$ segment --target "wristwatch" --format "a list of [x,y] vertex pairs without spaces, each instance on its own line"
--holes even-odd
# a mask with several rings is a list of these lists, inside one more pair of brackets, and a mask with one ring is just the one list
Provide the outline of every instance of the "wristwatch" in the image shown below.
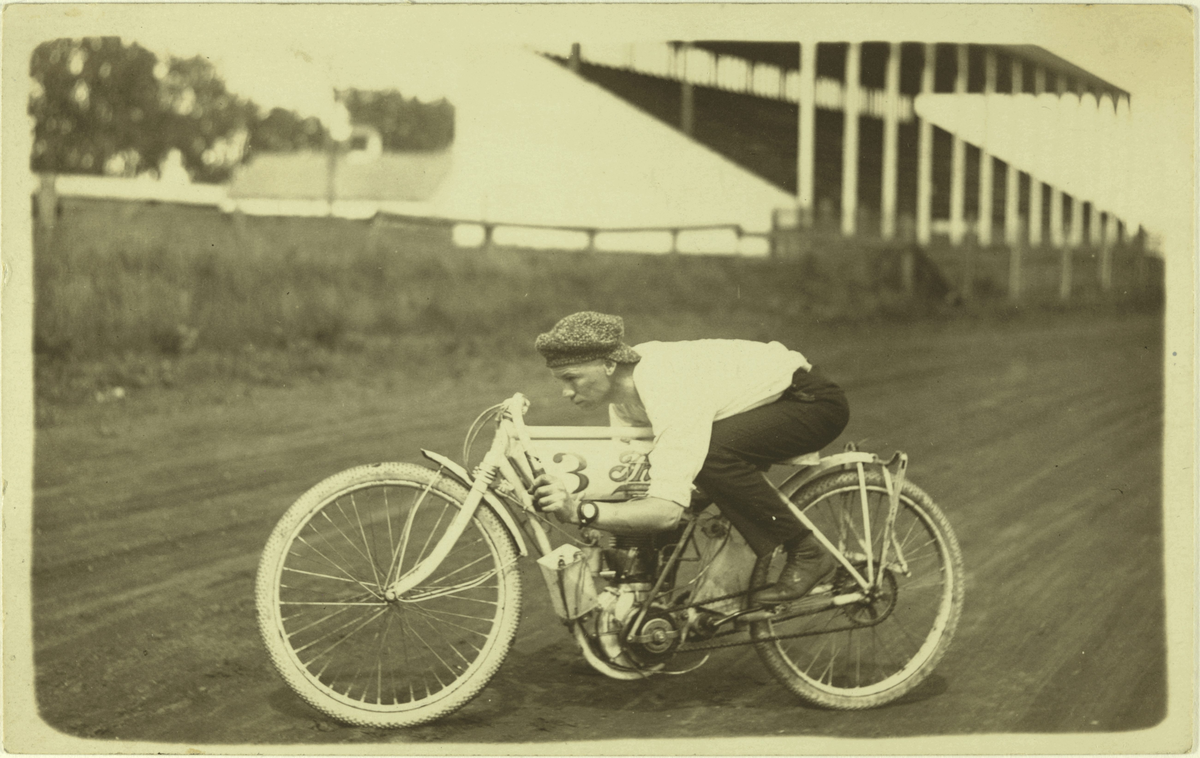
[[595,502],[589,501],[584,501],[578,506],[577,511],[578,524],[582,527],[589,527],[594,523],[598,516],[598,507]]

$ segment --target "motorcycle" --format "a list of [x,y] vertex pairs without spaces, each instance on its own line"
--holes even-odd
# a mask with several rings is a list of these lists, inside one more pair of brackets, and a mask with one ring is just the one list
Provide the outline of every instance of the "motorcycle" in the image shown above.
[[[950,524],[928,495],[907,478],[908,456],[898,452],[887,461],[853,448],[824,458],[814,454],[783,462],[793,471],[775,488],[791,512],[837,560],[833,578],[796,601],[767,606],[754,603],[753,593],[773,582],[784,562],[782,551],[757,558],[732,526],[698,493],[678,528],[669,532],[628,535],[559,525],[538,510],[530,486],[546,469],[565,480],[581,500],[625,500],[644,495],[652,475],[646,457],[654,441],[648,427],[526,427],[527,399],[518,394],[482,413],[468,432],[461,463],[423,449],[428,465],[376,462],[337,473],[309,489],[284,513],[265,546],[255,579],[259,631],[275,669],[298,696],[326,715],[348,724],[388,728],[424,724],[464,707],[487,685],[505,659],[517,631],[524,588],[519,559],[536,559],[556,615],[590,666],[611,678],[634,681],[651,676],[686,673],[706,663],[713,649],[751,644],[777,682],[806,702],[832,709],[865,709],[894,701],[924,681],[944,656],[960,618],[964,594],[963,556]],[[474,441],[488,423],[496,429],[490,447],[473,471],[466,468]]]

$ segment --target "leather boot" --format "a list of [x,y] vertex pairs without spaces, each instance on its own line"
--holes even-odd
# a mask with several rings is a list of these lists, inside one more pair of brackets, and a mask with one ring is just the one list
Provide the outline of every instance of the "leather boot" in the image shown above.
[[808,594],[815,586],[831,578],[838,564],[836,560],[811,533],[784,544],[787,554],[787,561],[776,583],[756,593],[753,600],[762,604],[777,604],[798,599]]

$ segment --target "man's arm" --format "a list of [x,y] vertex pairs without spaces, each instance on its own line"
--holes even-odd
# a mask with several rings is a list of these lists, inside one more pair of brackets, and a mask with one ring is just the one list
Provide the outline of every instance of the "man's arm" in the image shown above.
[[[655,497],[647,497],[641,499],[619,502],[596,502],[598,514],[590,526],[614,533],[643,533],[649,531],[667,531],[676,527],[685,509],[673,501]],[[559,479],[543,473],[534,483],[534,494],[540,508],[553,513],[561,522],[578,524],[577,508],[578,504]]]

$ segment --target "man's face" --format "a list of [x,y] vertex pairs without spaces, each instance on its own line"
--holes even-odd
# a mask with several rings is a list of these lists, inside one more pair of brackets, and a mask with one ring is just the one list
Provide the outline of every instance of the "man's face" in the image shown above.
[[587,410],[594,409],[608,402],[614,386],[612,376],[614,369],[613,364],[600,360],[571,365],[552,369],[553,374],[563,385],[562,396],[580,408]]

